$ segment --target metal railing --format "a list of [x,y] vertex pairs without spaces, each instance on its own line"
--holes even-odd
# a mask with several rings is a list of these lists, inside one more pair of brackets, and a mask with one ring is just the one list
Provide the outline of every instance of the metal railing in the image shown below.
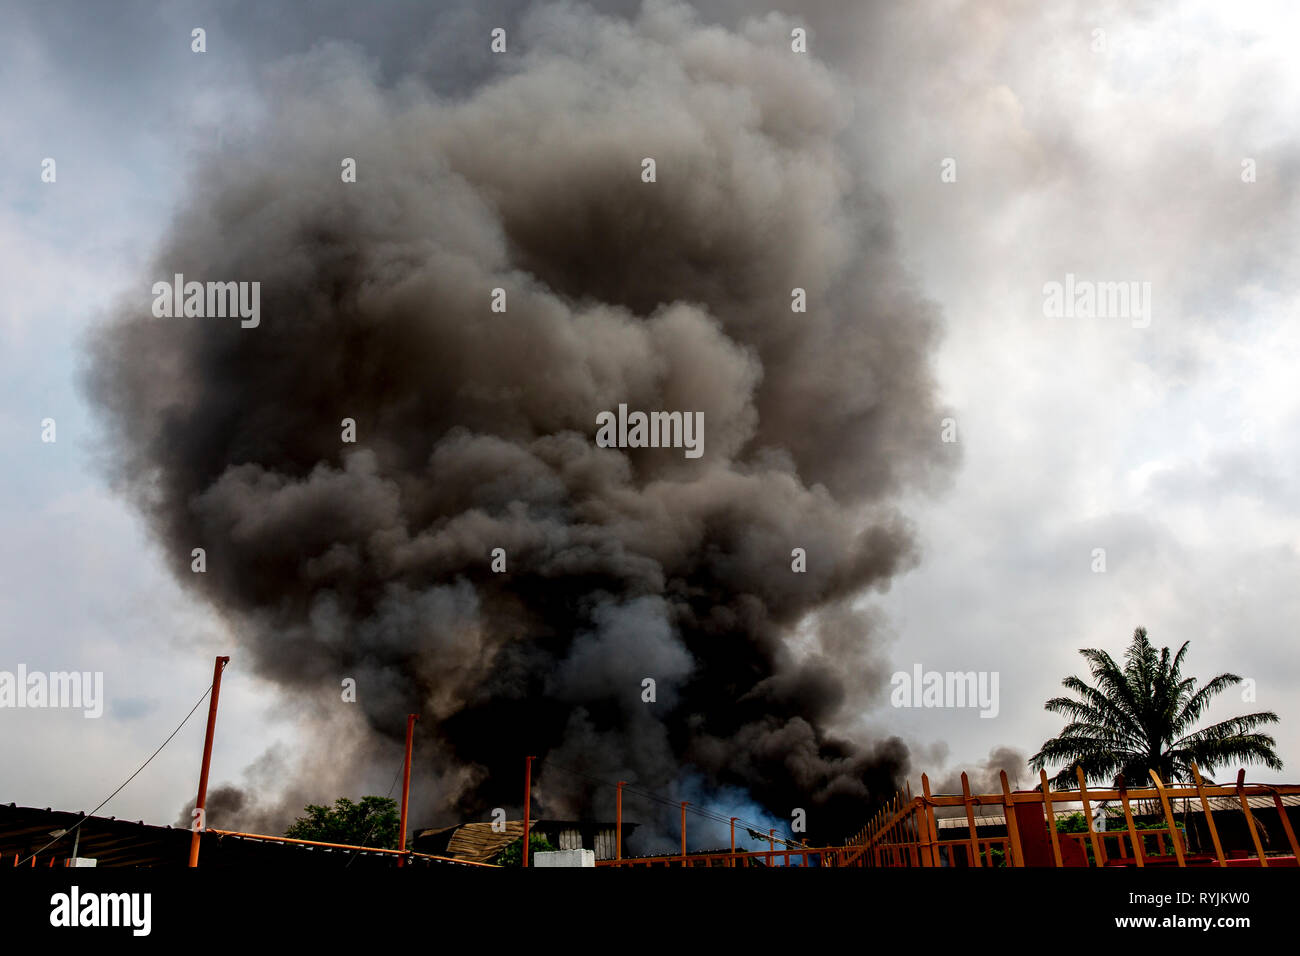
[[838,867],[862,865],[863,849],[857,846],[821,847],[785,846],[785,848],[754,851],[726,851],[601,860],[596,861],[596,867],[650,867],[659,866],[716,867],[789,866]]
[[[1088,789],[1081,768],[1077,772],[1079,790],[1052,790],[1045,772],[1040,772],[1040,788],[1035,791],[1011,791],[1006,772],[1000,774],[1001,794],[971,794],[967,774],[961,774],[962,794],[932,795],[927,775],[922,775],[922,794],[914,797],[900,793],[846,844],[863,849],[862,864],[873,867],[992,866],[1078,866],[1135,865],[1297,866],[1300,850],[1282,798],[1300,794],[1300,785],[1245,784],[1244,770],[1239,771],[1235,786],[1208,785],[1193,764],[1194,784],[1166,784],[1151,770],[1152,787],[1129,788],[1121,776],[1113,789]],[[1254,854],[1226,857],[1209,799],[1227,797],[1239,804]],[[1252,797],[1271,797],[1291,853],[1266,854],[1248,799]],[[1180,799],[1186,807],[1199,803],[1215,853],[1189,855],[1184,828],[1178,825],[1171,806]],[[966,823],[964,838],[940,839],[935,808],[962,808]],[[1091,805],[1100,802],[1118,802],[1122,808],[1123,830],[1095,830]],[[981,835],[975,808],[993,805],[1002,808],[1006,835]],[[1057,805],[1081,805],[1085,833],[1061,833],[1057,822]],[[1134,818],[1134,805],[1149,807],[1163,818],[1164,826],[1138,827]],[[1156,840],[1156,854],[1146,852],[1148,837]]]

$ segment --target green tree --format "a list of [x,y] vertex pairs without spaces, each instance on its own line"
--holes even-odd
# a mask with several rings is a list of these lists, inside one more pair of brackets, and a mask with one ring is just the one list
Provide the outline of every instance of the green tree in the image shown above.
[[1146,629],[1138,626],[1124,655],[1123,668],[1101,649],[1080,649],[1091,670],[1092,685],[1073,675],[1061,683],[1076,696],[1050,698],[1044,708],[1071,720],[1058,736],[1047,741],[1028,761],[1033,770],[1044,770],[1048,764],[1065,764],[1053,779],[1054,786],[1066,788],[1076,786],[1075,766],[1081,766],[1087,779],[1109,783],[1120,772],[1132,786],[1149,786],[1148,770],[1155,770],[1163,781],[1190,782],[1192,762],[1208,775],[1217,767],[1256,762],[1276,771],[1284,766],[1275,751],[1275,739],[1256,729],[1279,720],[1274,712],[1262,712],[1231,718],[1198,730],[1193,728],[1214,697],[1243,680],[1238,675],[1224,672],[1197,689],[1197,678],[1182,676],[1181,669],[1190,642],[1184,642],[1172,657],[1168,646],[1157,651],[1148,640]]
[[[505,847],[491,862],[504,867],[521,867],[522,836]],[[533,855],[540,851],[552,851],[556,849],[543,834],[531,833],[529,843],[530,867]]]
[[298,818],[285,832],[285,836],[292,838],[392,849],[397,849],[400,818],[396,802],[390,798],[365,795],[358,804],[344,797],[338,798],[332,807],[309,805],[305,808],[306,815]]

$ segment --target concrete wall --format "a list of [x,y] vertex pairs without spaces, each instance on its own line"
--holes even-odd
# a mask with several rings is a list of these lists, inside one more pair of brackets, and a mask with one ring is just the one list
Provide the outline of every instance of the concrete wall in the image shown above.
[[595,854],[593,850],[587,849],[571,849],[555,851],[541,851],[531,855],[530,864],[539,867],[595,867]]

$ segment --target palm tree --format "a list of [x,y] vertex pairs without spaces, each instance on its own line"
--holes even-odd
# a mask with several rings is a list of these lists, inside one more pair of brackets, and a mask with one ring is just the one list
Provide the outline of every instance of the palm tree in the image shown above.
[[1147,785],[1149,770],[1155,770],[1163,781],[1191,782],[1191,763],[1208,773],[1218,766],[1256,762],[1276,771],[1283,768],[1272,737],[1255,731],[1258,727],[1279,721],[1275,712],[1263,712],[1232,718],[1194,731],[1193,726],[1215,696],[1243,680],[1236,674],[1222,673],[1197,690],[1197,678],[1181,676],[1181,667],[1190,642],[1184,642],[1172,659],[1168,646],[1158,652],[1148,640],[1146,629],[1138,626],[1126,651],[1123,669],[1102,649],[1080,649],[1091,670],[1093,685],[1073,675],[1061,683],[1079,699],[1058,696],[1046,702],[1045,709],[1071,719],[1059,736],[1045,742],[1028,761],[1033,770],[1043,770],[1048,763],[1065,763],[1053,780],[1054,787],[1076,786],[1075,766],[1081,766],[1087,779],[1108,783],[1119,772],[1133,785]]

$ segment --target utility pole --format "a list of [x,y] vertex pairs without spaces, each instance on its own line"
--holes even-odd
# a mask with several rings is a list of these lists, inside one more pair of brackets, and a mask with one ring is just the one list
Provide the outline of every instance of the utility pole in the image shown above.
[[[413,739],[413,727],[418,718],[418,714],[408,714],[406,731],[403,787],[400,814],[399,851],[404,853],[406,846],[410,781]],[[399,856],[397,862],[398,868],[405,865],[405,856]]]
[[227,656],[216,656],[204,747],[202,759],[199,786],[192,823],[192,837],[188,867],[194,868],[198,866],[201,832],[206,829],[205,810],[206,798],[221,679],[224,668],[231,658]]
[[529,858],[530,829],[531,779],[531,766],[536,756],[526,756],[525,796],[524,801],[524,829],[522,847],[522,866],[527,869]]

